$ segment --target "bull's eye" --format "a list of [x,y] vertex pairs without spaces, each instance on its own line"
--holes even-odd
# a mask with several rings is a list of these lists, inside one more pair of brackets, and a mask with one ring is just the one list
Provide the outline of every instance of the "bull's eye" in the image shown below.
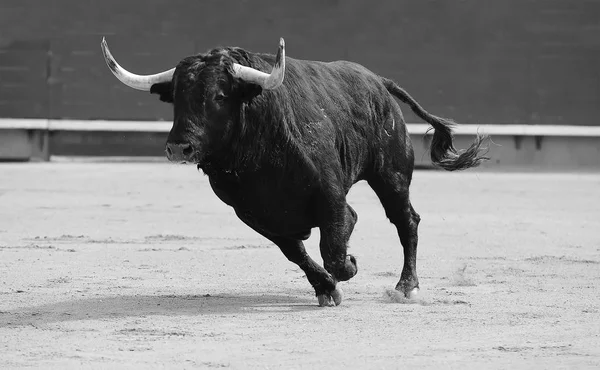
[[218,93],[216,94],[214,99],[219,102],[225,101],[227,98],[228,97],[224,94],[222,93]]

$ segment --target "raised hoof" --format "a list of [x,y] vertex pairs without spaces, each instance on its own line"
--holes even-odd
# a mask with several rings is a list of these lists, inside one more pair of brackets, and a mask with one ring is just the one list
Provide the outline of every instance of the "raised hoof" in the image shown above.
[[338,281],[346,281],[350,279],[356,275],[358,270],[357,265],[356,258],[352,255],[348,254],[346,258],[344,265],[342,269],[337,270],[336,277]]
[[340,305],[342,301],[343,297],[343,293],[341,289],[340,288],[336,288],[329,294],[321,294],[317,295],[318,301],[320,307],[331,307]]

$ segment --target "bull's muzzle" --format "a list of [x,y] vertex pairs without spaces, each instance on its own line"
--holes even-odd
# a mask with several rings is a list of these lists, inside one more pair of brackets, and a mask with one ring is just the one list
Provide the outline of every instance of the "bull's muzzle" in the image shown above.
[[190,144],[185,144],[167,143],[165,151],[167,157],[169,161],[177,163],[194,163],[194,156],[195,152]]

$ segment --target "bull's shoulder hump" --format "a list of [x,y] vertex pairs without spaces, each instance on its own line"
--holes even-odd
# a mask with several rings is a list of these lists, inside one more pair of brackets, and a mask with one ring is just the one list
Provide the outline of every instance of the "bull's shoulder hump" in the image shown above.
[[338,61],[333,61],[325,63],[327,65],[331,67],[332,68],[337,68],[356,71],[370,74],[374,73],[366,67],[361,64],[354,62],[343,60],[336,60]]
[[314,69],[327,71],[331,73],[340,74],[338,73],[345,74],[349,73],[352,74],[359,74],[369,78],[369,77],[378,78],[377,74],[372,71],[366,67],[358,63],[344,60],[338,60],[336,61],[325,62],[319,61],[300,61],[300,64],[308,67]]
[[297,60],[291,60],[302,65],[310,65],[310,66],[336,70],[347,70],[365,73],[374,73],[364,66],[358,63],[345,60],[329,61]]

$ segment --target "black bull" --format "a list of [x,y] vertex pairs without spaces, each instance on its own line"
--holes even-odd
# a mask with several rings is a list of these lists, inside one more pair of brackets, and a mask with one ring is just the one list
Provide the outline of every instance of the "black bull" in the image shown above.
[[[394,97],[405,103],[434,129],[430,151],[432,163],[446,170],[461,170],[476,166],[486,158],[482,152],[483,137],[478,137],[468,149],[459,152],[454,148],[450,121],[428,113],[405,91],[394,82],[378,75],[358,64],[345,61],[328,63],[285,58],[281,44],[278,56],[252,53],[239,48],[220,48],[183,59],[166,79],[151,84],[150,91],[174,106],[174,122],[167,141],[166,152],[170,161],[194,163],[208,175],[213,190],[221,200],[232,207],[243,222],[278,246],[286,257],[301,268],[315,291],[320,305],[339,305],[343,294],[336,284],[350,279],[357,273],[356,259],[347,252],[347,245],[358,216],[346,200],[347,193],[357,181],[366,180],[379,198],[389,219],[395,226],[404,251],[404,264],[396,288],[410,298],[417,294],[419,286],[416,269],[419,216],[410,203],[409,192],[414,164],[413,149],[401,110]],[[283,84],[268,90],[256,83],[235,75],[233,66],[240,65],[267,72],[283,63],[286,69]],[[324,263],[322,267],[308,255],[303,244],[315,226],[320,229],[320,252]],[[114,74],[118,66],[111,58],[106,59]]]

